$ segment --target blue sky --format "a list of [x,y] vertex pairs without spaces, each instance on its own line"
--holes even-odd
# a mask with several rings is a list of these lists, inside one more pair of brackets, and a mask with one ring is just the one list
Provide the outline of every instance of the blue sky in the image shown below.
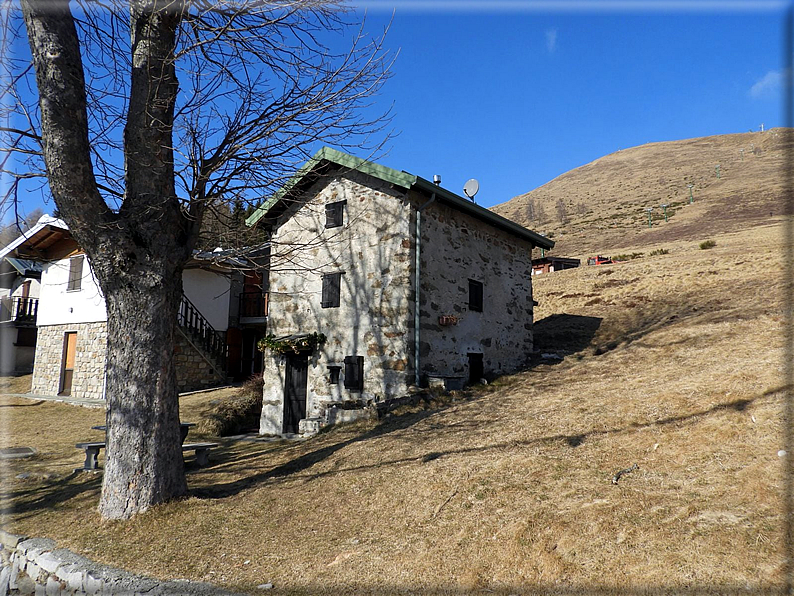
[[[360,17],[366,12],[366,32],[377,36],[390,23],[385,47],[398,54],[391,77],[376,100],[375,109],[394,111],[391,126],[398,135],[387,144],[380,163],[430,179],[440,173],[443,186],[461,195],[464,181],[473,177],[481,182],[477,202],[489,207],[542,185],[564,172],[617,150],[650,142],[745,131],[784,125],[781,83],[783,76],[783,31],[785,2],[523,2],[363,1],[354,4]],[[22,206],[23,213],[39,207],[51,212],[52,204],[42,206],[41,194],[30,193]]]
[[[388,47],[400,49],[392,77],[382,93],[383,104],[394,101],[393,127],[400,132],[382,163],[429,179],[440,173],[443,186],[459,193],[467,179],[474,176],[481,183],[476,202],[489,207],[535,188],[567,171],[616,150],[651,142],[739,132],[784,125],[782,94],[784,4],[697,3],[696,9],[680,10],[682,6],[665,2],[656,9],[637,3],[556,3],[505,2],[499,3],[430,3],[423,10],[418,3],[398,2],[387,38]],[[387,3],[366,3],[368,27],[374,32],[392,18]]]

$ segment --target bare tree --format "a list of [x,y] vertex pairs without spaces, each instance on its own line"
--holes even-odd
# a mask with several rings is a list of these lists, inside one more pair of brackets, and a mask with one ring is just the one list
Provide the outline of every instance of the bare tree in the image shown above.
[[347,52],[333,52],[328,33],[347,30],[346,14],[336,2],[321,0],[279,0],[254,3],[170,0],[136,0],[103,4],[79,0],[73,13],[68,0],[20,0],[24,29],[16,12],[7,17],[6,30],[28,36],[32,59],[6,60],[7,96],[13,98],[12,113],[4,113],[4,147],[17,158],[2,160],[3,172],[14,179],[6,198],[13,199],[21,180],[44,175],[58,210],[89,259],[106,299],[108,323],[107,380],[107,458],[99,513],[106,518],[126,518],[187,491],[180,446],[173,351],[177,309],[182,293],[181,270],[195,247],[205,212],[220,202],[250,203],[270,194],[322,141],[344,148],[373,148],[372,135],[383,128],[383,116],[366,117],[372,95],[379,90],[390,65],[378,39],[368,41],[360,30]]
[[569,219],[566,205],[562,199],[558,199],[555,205],[558,220],[563,224],[568,223]]
[[536,207],[534,199],[530,198],[527,202],[525,210],[526,217],[528,222],[536,222]]

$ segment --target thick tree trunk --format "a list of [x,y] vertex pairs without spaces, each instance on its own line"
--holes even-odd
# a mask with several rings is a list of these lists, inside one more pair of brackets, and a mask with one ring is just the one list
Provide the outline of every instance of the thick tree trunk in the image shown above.
[[176,36],[182,14],[181,2],[160,3],[155,0],[131,0],[131,61],[129,109],[125,131],[126,196],[118,213],[111,212],[98,190],[90,156],[86,96],[79,42],[68,0],[21,0],[40,93],[42,147],[50,186],[55,202],[74,236],[86,252],[106,299],[108,320],[106,395],[108,402],[107,460],[99,512],[106,518],[123,519],[187,492],[180,443],[178,404],[173,357],[176,316],[182,289],[182,268],[191,253],[200,220],[188,221],[175,194],[172,138],[174,110],[178,85],[173,61]]
[[106,391],[108,401],[107,418],[107,461],[104,475],[100,511],[103,517],[112,519],[127,518],[157,503],[163,502],[186,492],[179,428],[179,407],[176,387],[173,351],[177,309],[181,295],[181,272],[165,271],[161,273],[145,272],[145,276],[158,283],[122,283],[120,279],[105,285],[108,316],[108,349]]

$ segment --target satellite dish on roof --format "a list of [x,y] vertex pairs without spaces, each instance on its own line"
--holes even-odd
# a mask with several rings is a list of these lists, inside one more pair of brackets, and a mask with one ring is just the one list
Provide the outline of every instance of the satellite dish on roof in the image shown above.
[[465,184],[463,188],[464,194],[474,202],[474,197],[477,193],[479,189],[479,184],[477,180],[472,178],[468,180]]

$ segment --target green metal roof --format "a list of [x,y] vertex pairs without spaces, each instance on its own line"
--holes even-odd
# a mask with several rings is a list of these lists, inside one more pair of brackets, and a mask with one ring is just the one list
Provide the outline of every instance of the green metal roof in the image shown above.
[[252,226],[265,216],[280,200],[318,167],[324,161],[364,173],[407,190],[414,190],[430,196],[435,195],[437,200],[460,211],[523,239],[530,241],[536,246],[551,249],[554,245],[553,241],[482,207],[433,183],[404,171],[400,171],[335,150],[328,147],[323,147],[309,159],[283,187],[261,205],[246,221],[247,226]]

